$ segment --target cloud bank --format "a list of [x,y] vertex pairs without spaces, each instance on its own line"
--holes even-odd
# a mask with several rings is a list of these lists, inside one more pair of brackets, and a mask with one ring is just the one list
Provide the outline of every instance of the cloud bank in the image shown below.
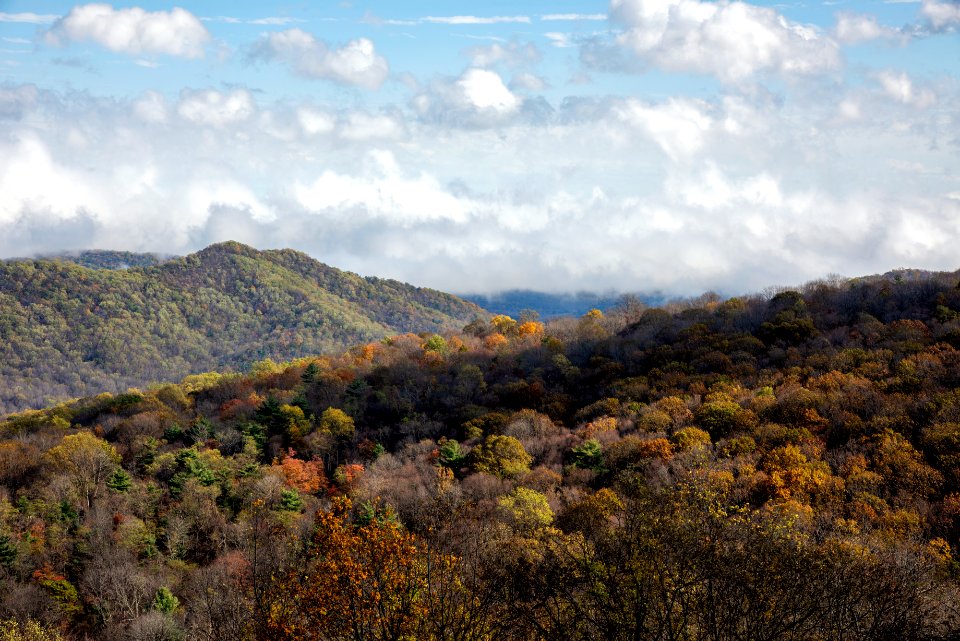
[[[184,10],[155,11],[82,4],[62,15],[0,13],[0,21],[40,24],[39,37],[52,45],[95,44],[75,60],[48,63],[95,72],[136,73],[136,95],[101,96],[78,80],[78,91],[54,91],[18,80],[0,87],[0,257],[64,249],[104,248],[183,253],[229,238],[264,247],[295,247],[339,267],[455,291],[615,289],[692,295],[710,289],[732,294],[839,273],[856,276],[902,266],[955,270],[960,226],[960,86],[947,59],[935,70],[917,65],[939,51],[960,25],[960,3],[935,0],[917,2],[907,26],[891,27],[872,15],[839,10],[819,26],[802,25],[777,9],[733,0],[612,0],[609,14],[455,15],[389,21],[366,15],[344,43],[291,25],[296,18],[198,18]],[[422,25],[408,38],[440,37],[453,64],[416,63],[390,40],[370,40],[364,31],[400,36],[389,26]],[[21,53],[38,61],[55,54],[41,46]],[[495,24],[482,37],[454,27]],[[465,49],[463,35],[489,41]],[[131,56],[119,65],[109,51]],[[563,33],[547,29],[579,21]],[[223,35],[246,32],[243,42]],[[148,74],[134,65],[163,68]],[[17,35],[6,42],[31,45]]]
[[[249,89],[188,89],[173,97],[149,92],[127,102],[64,95],[25,86],[0,90],[0,121],[8,133],[0,145],[0,255],[96,247],[186,253],[218,240],[235,239],[262,247],[296,247],[339,267],[456,291],[525,287],[562,291],[580,288],[664,291],[688,295],[711,289],[731,293],[800,282],[830,273],[862,274],[903,266],[955,269],[960,226],[960,198],[956,197],[958,101],[925,99],[924,95],[950,95],[951,87],[929,86],[892,72],[831,104],[807,102],[785,105],[760,97],[649,100],[616,97],[569,100],[535,118],[494,70],[472,68],[425,90],[425,96],[473,120],[453,123],[431,111],[393,107],[374,111],[317,103],[290,104],[257,100]],[[858,106],[857,118],[838,118],[842,100]],[[912,128],[890,126],[910,116]]]

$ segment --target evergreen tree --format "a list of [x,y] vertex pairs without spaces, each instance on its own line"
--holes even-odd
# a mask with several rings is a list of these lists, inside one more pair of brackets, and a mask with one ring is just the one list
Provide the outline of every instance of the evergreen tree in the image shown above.
[[157,611],[166,614],[173,614],[180,606],[179,599],[165,586],[158,589],[152,604],[152,608]]
[[14,563],[18,554],[17,548],[9,536],[0,533],[0,567],[4,568],[8,570],[12,569]]
[[128,473],[122,468],[118,467],[111,477],[106,482],[107,486],[111,489],[118,492],[126,492],[132,487],[132,480]]
[[280,509],[285,511],[298,512],[302,510],[303,506],[303,501],[298,492],[294,489],[282,490],[281,496]]

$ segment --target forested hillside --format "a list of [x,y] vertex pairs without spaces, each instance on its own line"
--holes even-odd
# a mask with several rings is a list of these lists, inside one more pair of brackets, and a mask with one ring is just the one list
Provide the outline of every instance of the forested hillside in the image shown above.
[[[545,320],[565,316],[579,316],[593,309],[604,311],[623,302],[624,296],[613,293],[600,294],[591,292],[584,292],[553,294],[529,290],[509,290],[492,294],[476,294],[462,295],[465,299],[475,303],[492,313],[508,315],[517,319],[524,311],[534,310]],[[664,296],[657,294],[652,294],[641,297],[646,304],[658,304],[664,302]]]
[[[30,627],[52,639],[474,640],[956,640],[960,625],[960,275],[902,273],[872,279],[811,284],[799,291],[654,309],[632,307],[547,323],[501,316],[473,321],[460,332],[406,334],[358,345],[337,356],[260,363],[248,374],[207,374],[143,391],[105,394],[11,417],[0,425],[0,617],[8,630]],[[160,272],[172,280],[204,260],[202,254]],[[305,259],[283,253],[283,265]]]
[[78,252],[68,252],[49,254],[43,254],[29,259],[21,258],[8,259],[4,262],[31,262],[36,259],[59,261],[73,263],[93,269],[127,269],[133,267],[152,267],[177,257],[171,256],[164,256],[152,253],[139,253],[126,251],[106,250],[87,250]]
[[442,331],[458,328],[484,312],[477,307],[453,296],[389,280],[365,278],[327,266],[293,250],[258,251],[237,243],[223,243],[189,256],[164,262],[146,255],[111,252],[86,252],[75,257],[0,262],[0,414],[100,391],[121,391],[157,380],[177,380],[191,373],[215,369],[244,369],[255,361],[267,358],[285,360],[306,354],[343,350],[353,344],[408,331]]

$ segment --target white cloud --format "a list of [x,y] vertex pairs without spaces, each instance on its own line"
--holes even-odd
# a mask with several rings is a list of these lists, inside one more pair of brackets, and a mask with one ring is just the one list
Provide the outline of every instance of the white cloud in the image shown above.
[[[306,22],[305,20],[296,18],[271,16],[267,17],[248,20],[243,20],[239,18],[231,16],[205,16],[200,19],[206,22],[215,22],[227,24],[247,24],[273,26],[284,26],[290,24]],[[325,20],[333,21],[333,18],[321,18]]]
[[47,217],[61,220],[75,217],[81,209],[106,216],[113,212],[108,198],[98,192],[82,172],[58,162],[44,142],[34,137],[23,137],[3,154],[6,160],[0,161],[0,193],[4,194],[0,202],[0,224],[12,224],[26,211],[41,212]]
[[622,122],[642,131],[656,143],[670,159],[676,162],[684,160],[699,151],[703,146],[705,137],[713,125],[713,120],[706,112],[702,104],[695,101],[674,99],[660,105],[648,105],[636,99],[628,99],[614,109],[614,113]]
[[960,25],[960,3],[940,0],[923,0],[920,12],[923,17],[928,20],[933,29],[939,31],[951,29]]
[[788,75],[819,73],[837,67],[840,61],[838,45],[813,27],[791,22],[772,9],[739,2],[714,3],[697,0],[611,0],[611,17],[626,27],[617,42],[644,62],[668,71],[710,74],[727,83],[735,83],[764,72]]
[[348,113],[343,122],[339,133],[342,138],[351,141],[365,141],[398,139],[404,136],[405,132],[403,125],[389,115],[371,115],[361,112]]
[[556,13],[552,14],[545,14],[540,16],[541,21],[602,21],[607,20],[607,15],[602,13],[594,14],[572,13]]
[[239,24],[244,22],[238,18],[229,16],[205,16],[200,18],[203,22],[215,22],[227,24]]
[[547,32],[543,35],[549,40],[551,45],[558,48],[569,48],[574,46],[570,34],[559,32]]
[[843,12],[838,15],[834,33],[835,37],[841,42],[848,44],[853,44],[880,39],[890,40],[903,37],[899,30],[879,24],[876,16]]
[[288,24],[299,23],[305,22],[304,20],[290,17],[266,17],[257,19],[249,20],[247,24],[279,26],[284,26]]
[[532,92],[540,92],[547,88],[548,84],[542,77],[529,73],[520,73],[512,77],[509,85],[511,90],[518,90]]
[[[234,238],[265,247],[295,247],[338,267],[451,290],[527,287],[557,290],[584,288],[663,289],[671,294],[750,291],[774,284],[794,284],[829,273],[866,274],[904,265],[935,269],[956,268],[956,245],[960,240],[960,203],[955,182],[960,166],[953,144],[960,111],[955,82],[909,80],[909,91],[892,71],[893,100],[878,78],[844,92],[782,100],[777,96],[731,94],[717,100],[642,100],[614,97],[569,99],[547,118],[526,119],[530,98],[505,114],[469,101],[462,85],[471,75],[438,80],[421,91],[436,109],[421,118],[394,106],[372,113],[323,103],[252,100],[251,90],[191,91],[172,99],[150,92],[129,100],[54,93],[26,85],[0,90],[0,257],[54,249],[93,247],[186,253],[214,241]],[[912,104],[925,89],[936,93],[938,101],[923,111]]]
[[517,109],[520,101],[505,85],[499,75],[493,71],[473,68],[466,71],[456,83],[457,88],[461,91],[464,99],[472,106],[478,110],[490,110],[502,114],[511,112]]
[[374,150],[367,155],[365,166],[360,176],[347,175],[328,170],[311,183],[297,185],[294,190],[297,201],[310,211],[330,211],[336,217],[358,210],[369,217],[386,219],[402,226],[415,222],[442,220],[465,222],[472,204],[455,197],[442,187],[435,177],[424,173],[414,176],[405,175],[390,151]]
[[56,21],[60,16],[52,14],[40,14],[28,12],[16,13],[12,13],[0,12],[0,22],[22,23],[35,24],[47,24]]
[[198,18],[184,9],[176,8],[168,12],[164,11],[149,12],[137,7],[125,9],[115,9],[105,4],[89,4],[74,6],[67,15],[57,21],[45,35],[46,42],[56,45],[64,45],[74,42],[92,41],[112,51],[131,55],[160,54],[189,58],[198,58],[204,55],[204,46],[210,39],[209,33]]
[[475,67],[489,67],[504,63],[509,66],[524,66],[534,64],[540,61],[541,53],[533,43],[512,41],[506,44],[496,43],[491,45],[472,47],[465,52],[471,60],[471,65]]
[[485,127],[496,126],[509,122],[510,118],[519,114],[523,101],[507,87],[500,75],[495,71],[473,67],[468,69],[458,78],[437,80],[414,97],[410,104],[423,120],[452,126]]
[[148,123],[161,123],[166,122],[168,109],[166,102],[161,93],[150,91],[145,94],[133,104],[133,110],[136,116],[141,120]]
[[531,19],[527,16],[501,16],[481,17],[469,15],[460,15],[456,16],[428,16],[421,19],[422,22],[439,24],[462,25],[482,25],[506,23],[523,23],[527,24],[531,23]]
[[336,117],[327,111],[309,107],[302,107],[297,110],[297,119],[303,131],[309,136],[324,135],[333,132],[336,127]]
[[838,115],[842,120],[849,121],[854,121],[859,120],[862,116],[862,111],[860,103],[853,99],[844,99],[838,104],[837,111]]
[[923,109],[931,106],[936,103],[936,95],[929,89],[917,90],[907,73],[887,70],[877,74],[877,79],[887,96],[901,103]]
[[252,57],[263,59],[279,59],[290,65],[296,72],[305,77],[327,79],[341,84],[361,86],[370,89],[377,89],[389,75],[389,68],[386,60],[376,52],[373,42],[365,38],[353,40],[338,49],[332,49],[309,33],[297,28],[268,34],[255,47]]
[[195,124],[221,127],[246,120],[254,114],[256,107],[250,92],[244,89],[236,89],[226,93],[210,89],[197,91],[186,90],[182,92],[177,108],[177,113],[184,119]]
[[276,213],[261,201],[249,187],[237,181],[221,178],[193,181],[186,190],[186,198],[187,209],[192,215],[192,219],[201,221],[213,210],[219,208],[225,208],[248,213],[256,221],[271,221],[276,219]]

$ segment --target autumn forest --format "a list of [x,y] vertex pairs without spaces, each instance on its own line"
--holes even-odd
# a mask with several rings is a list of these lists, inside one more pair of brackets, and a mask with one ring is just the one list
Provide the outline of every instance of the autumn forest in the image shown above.
[[459,331],[393,335],[331,355],[258,361],[244,373],[198,373],[175,383],[91,396],[7,416],[0,428],[0,639],[302,639],[399,640],[723,639],[952,639],[960,628],[960,276],[899,271],[877,278],[812,283],[800,289],[726,300],[711,296],[652,309],[628,298],[612,310],[542,323],[531,312],[519,318],[479,315]]

